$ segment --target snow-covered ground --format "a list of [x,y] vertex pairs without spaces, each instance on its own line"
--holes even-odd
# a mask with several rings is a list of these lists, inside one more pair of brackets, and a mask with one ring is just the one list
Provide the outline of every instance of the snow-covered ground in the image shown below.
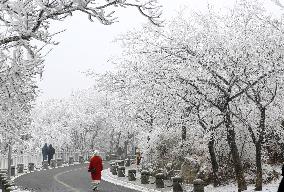
[[[236,185],[235,185],[231,184],[233,185],[228,185],[215,188],[213,186],[209,186],[205,188],[205,191],[216,192],[237,192],[237,188]],[[278,186],[279,184],[276,182],[271,184],[265,185],[264,186],[262,191],[265,192],[277,192]],[[248,190],[244,191],[247,192],[255,192],[254,190],[254,186],[248,186]]]
[[[172,187],[167,187],[163,189],[156,189],[155,184],[151,184],[144,185],[140,183],[140,176],[141,175],[137,174],[137,181],[133,181],[129,182],[127,177],[118,177],[114,175],[112,175],[109,169],[103,171],[102,175],[102,179],[106,181],[110,182],[114,184],[128,187],[132,189],[135,189],[142,192],[170,192],[172,191]],[[205,187],[205,192],[237,192],[237,186],[233,184],[229,184],[231,185],[221,186],[216,188],[211,185]],[[265,192],[277,192],[278,186],[280,182],[280,179],[270,184],[264,185],[262,191]],[[251,184],[245,192],[254,192],[254,186],[252,185]],[[188,186],[184,186],[187,192],[188,191],[192,191],[193,189],[192,185],[186,185]],[[171,185],[170,184],[165,182],[166,187],[167,186]],[[153,183],[153,178],[151,182],[149,183]],[[126,172],[127,174],[127,169]]]

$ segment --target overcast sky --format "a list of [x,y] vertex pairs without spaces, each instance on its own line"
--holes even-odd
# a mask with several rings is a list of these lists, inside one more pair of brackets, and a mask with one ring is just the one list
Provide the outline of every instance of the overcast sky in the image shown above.
[[[129,8],[115,14],[119,17],[119,22],[109,26],[105,26],[97,22],[90,22],[86,16],[87,15],[75,15],[62,22],[52,24],[52,30],[57,31],[61,29],[66,29],[67,31],[59,35],[54,38],[61,43],[54,47],[53,51],[46,56],[45,69],[43,78],[39,83],[41,91],[39,100],[51,98],[60,98],[69,96],[73,90],[88,88],[94,84],[94,80],[86,77],[82,72],[92,69],[97,72],[101,73],[107,70],[111,70],[111,66],[107,61],[111,56],[118,54],[120,49],[117,44],[112,43],[112,40],[118,35],[139,26],[148,21],[138,13],[136,9]],[[207,8],[208,2],[218,8],[225,8],[230,6],[236,0],[160,0],[160,2],[163,6],[163,16],[165,20],[169,19],[177,14],[178,10],[185,6],[194,11],[201,11]]]

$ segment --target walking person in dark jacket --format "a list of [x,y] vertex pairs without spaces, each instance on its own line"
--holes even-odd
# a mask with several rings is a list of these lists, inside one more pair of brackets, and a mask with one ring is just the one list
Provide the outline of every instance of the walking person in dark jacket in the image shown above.
[[[284,192],[284,178],[283,176],[279,186],[278,191],[279,192]],[[284,176],[284,164],[282,167],[282,174],[280,175]]]
[[52,146],[51,143],[48,148],[48,163],[50,166],[50,160],[53,159],[54,153],[55,155],[55,150]]
[[48,156],[48,148],[47,143],[45,143],[42,149],[42,151],[43,161],[47,160]]

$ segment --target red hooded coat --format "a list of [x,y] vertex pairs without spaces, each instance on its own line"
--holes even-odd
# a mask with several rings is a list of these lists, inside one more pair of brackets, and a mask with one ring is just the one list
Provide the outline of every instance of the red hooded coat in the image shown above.
[[101,180],[101,171],[103,170],[103,166],[101,157],[99,156],[94,156],[90,159],[89,170],[95,169],[95,172],[93,173],[91,173],[92,180]]

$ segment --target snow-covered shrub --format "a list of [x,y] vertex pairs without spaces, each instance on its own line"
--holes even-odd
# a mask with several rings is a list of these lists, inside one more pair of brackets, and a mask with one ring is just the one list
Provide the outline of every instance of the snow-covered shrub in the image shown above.
[[179,145],[179,141],[180,135],[176,134],[171,134],[169,133],[173,130],[167,130],[163,128],[157,127],[155,128],[157,129],[152,131],[150,137],[148,137],[149,135],[145,133],[140,139],[139,146],[141,146],[141,150],[143,155],[143,163],[150,163],[154,164],[159,167],[163,167],[168,163],[175,159],[177,154],[175,150],[175,146]]
[[264,164],[263,167],[263,182],[266,183],[271,183],[271,181],[279,179],[281,175],[282,174],[278,171],[277,170],[275,166],[267,164]]
[[264,146],[267,158],[267,163],[272,164],[284,163],[284,127],[282,126],[277,126],[269,128],[266,134],[266,142]]

